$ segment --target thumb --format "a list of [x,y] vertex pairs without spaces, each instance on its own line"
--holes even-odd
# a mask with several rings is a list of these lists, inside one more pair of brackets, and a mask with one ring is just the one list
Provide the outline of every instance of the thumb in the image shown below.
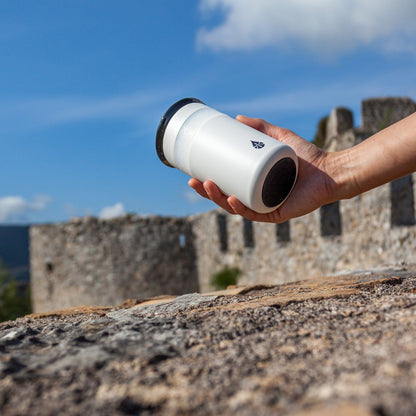
[[266,132],[268,129],[267,122],[259,118],[252,118],[241,115],[237,115],[236,120],[248,126],[267,134]]
[[262,119],[258,118],[252,118],[241,115],[236,116],[236,120],[242,123],[276,139],[285,143],[289,137],[296,135],[291,131],[287,129],[273,125]]

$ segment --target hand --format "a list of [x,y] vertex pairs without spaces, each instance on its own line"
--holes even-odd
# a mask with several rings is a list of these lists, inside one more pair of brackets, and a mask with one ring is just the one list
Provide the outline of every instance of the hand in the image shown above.
[[238,214],[250,220],[255,221],[278,223],[306,214],[335,199],[336,183],[328,173],[330,166],[335,166],[330,161],[332,154],[324,151],[307,141],[301,138],[291,131],[271,124],[263,120],[250,118],[243,116],[237,116],[237,120],[266,134],[292,147],[298,157],[299,165],[297,182],[289,197],[281,207],[270,213],[260,214],[244,206],[235,196],[225,196],[212,181],[208,180],[203,183],[194,178],[189,180],[189,185],[203,197],[210,199],[231,214]]

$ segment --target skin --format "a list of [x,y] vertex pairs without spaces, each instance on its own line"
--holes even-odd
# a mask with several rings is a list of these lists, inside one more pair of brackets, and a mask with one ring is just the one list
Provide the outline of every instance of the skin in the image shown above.
[[277,223],[284,222],[292,218],[304,215],[313,211],[321,206],[338,200],[350,198],[388,182],[416,171],[416,112],[406,118],[381,131],[359,144],[349,149],[337,152],[327,152],[317,147],[289,130],[271,124],[261,119],[237,116],[237,120],[266,134],[292,147],[298,156],[299,164],[298,179],[293,191],[283,205],[271,213],[260,214],[244,206],[235,196],[225,196],[212,181],[208,180],[203,183],[194,178],[189,180],[189,185],[202,196],[211,200],[231,214],[237,214],[253,221]]

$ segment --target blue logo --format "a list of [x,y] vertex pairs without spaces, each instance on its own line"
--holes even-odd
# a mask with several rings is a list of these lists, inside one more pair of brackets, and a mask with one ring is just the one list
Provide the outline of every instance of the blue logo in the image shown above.
[[263,142],[259,141],[251,141],[252,145],[255,149],[260,149],[264,147],[266,145]]

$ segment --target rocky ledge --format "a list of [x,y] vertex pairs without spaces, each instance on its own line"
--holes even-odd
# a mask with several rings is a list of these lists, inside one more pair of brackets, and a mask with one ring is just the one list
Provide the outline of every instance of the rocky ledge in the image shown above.
[[414,415],[416,407],[416,266],[368,271],[276,286],[237,287],[221,292],[130,301],[116,308],[83,307],[46,314],[39,314],[0,324],[0,415],[167,415],[349,415]]

